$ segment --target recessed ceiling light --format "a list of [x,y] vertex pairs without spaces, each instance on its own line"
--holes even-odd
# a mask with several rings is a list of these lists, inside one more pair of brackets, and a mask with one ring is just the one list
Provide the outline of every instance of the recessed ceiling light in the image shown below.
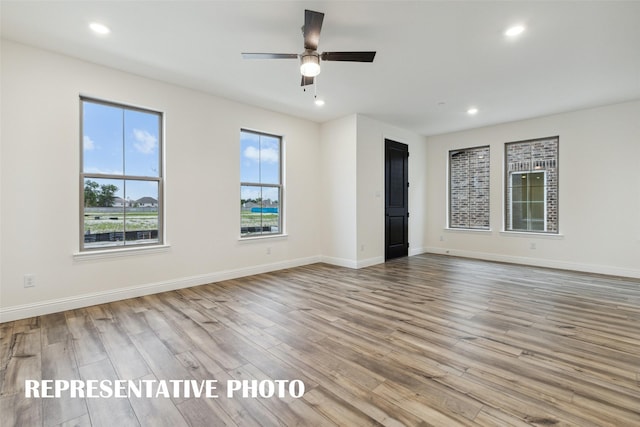
[[93,22],[89,24],[89,28],[96,33],[101,35],[105,35],[110,33],[112,31],[105,25],[97,22]]
[[321,99],[315,99],[315,102],[314,100],[315,105],[320,107],[325,105],[325,101]]
[[479,110],[477,108],[473,107],[467,110],[467,114],[472,115],[473,115],[477,114]]
[[524,32],[525,28],[523,25],[516,25],[507,29],[504,34],[509,37],[514,37],[519,35]]

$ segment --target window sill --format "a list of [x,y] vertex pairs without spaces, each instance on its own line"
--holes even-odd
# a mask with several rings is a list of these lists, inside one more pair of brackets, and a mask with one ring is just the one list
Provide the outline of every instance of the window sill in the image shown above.
[[556,240],[560,240],[564,239],[564,235],[561,234],[549,233],[529,232],[511,231],[500,231],[500,236],[513,237],[519,237],[536,238]]
[[468,233],[487,234],[491,234],[494,232],[490,229],[483,229],[461,228],[450,228],[448,227],[444,229],[445,232],[464,233]]
[[264,240],[279,239],[283,239],[283,240],[288,238],[288,234],[274,234],[272,235],[251,236],[245,237],[238,237],[238,241],[241,242],[247,242]]
[[93,250],[82,252],[77,252],[73,254],[74,261],[85,261],[134,256],[168,252],[170,249],[170,245],[165,244],[163,245],[157,245],[140,247],[124,248],[101,250]]

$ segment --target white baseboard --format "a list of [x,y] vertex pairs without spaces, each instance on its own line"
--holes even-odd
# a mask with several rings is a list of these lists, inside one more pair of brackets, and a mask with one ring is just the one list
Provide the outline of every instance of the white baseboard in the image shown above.
[[355,268],[363,268],[383,263],[385,262],[384,256],[379,256],[381,257],[375,257],[357,261],[357,267]]
[[640,270],[629,269],[612,266],[571,262],[558,260],[513,256],[501,254],[452,249],[433,247],[427,247],[424,252],[430,253],[464,257],[484,260],[526,265],[533,266],[568,270],[607,275],[635,278],[640,278]]
[[168,291],[243,277],[321,262],[321,256],[309,257],[231,270],[227,270],[208,274],[173,279],[165,281],[117,289],[108,291],[98,292],[40,302],[9,307],[0,307],[0,323],[42,315],[99,304],[107,303],[129,298],[133,298]]
[[321,256],[321,262],[337,266],[350,268],[354,269],[358,268],[358,264],[356,260],[340,258],[325,256]]
[[353,260],[333,257],[321,256],[322,262],[333,265],[338,266],[356,269],[367,267],[386,262],[385,261],[383,256],[370,258],[362,260]]
[[407,255],[411,256],[418,255],[426,252],[425,248],[419,247],[421,248],[411,248],[410,246],[409,250],[409,254]]

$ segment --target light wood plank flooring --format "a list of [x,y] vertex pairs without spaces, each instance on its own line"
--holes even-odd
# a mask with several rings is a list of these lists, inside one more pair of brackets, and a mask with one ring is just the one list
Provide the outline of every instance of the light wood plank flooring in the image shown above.
[[[0,351],[0,423],[4,426],[138,426],[372,425],[591,426],[640,426],[640,281],[431,255],[420,255],[358,270],[318,264],[1,324]],[[24,379],[217,379],[222,387],[229,379],[303,379],[307,390],[301,399],[227,399],[222,388],[219,398],[85,399],[25,399]]]

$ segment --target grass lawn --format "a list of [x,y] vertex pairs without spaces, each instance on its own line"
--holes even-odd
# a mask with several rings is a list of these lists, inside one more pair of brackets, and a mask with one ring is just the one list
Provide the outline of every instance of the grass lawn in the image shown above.
[[241,227],[247,227],[266,226],[277,227],[279,224],[279,214],[273,213],[256,213],[248,211],[241,211]]
[[[93,213],[86,211],[84,219],[84,227],[85,233],[89,232],[93,234],[109,232],[121,232],[125,231],[125,216],[122,212],[116,213],[111,213],[97,212]],[[158,229],[158,212],[128,212],[126,215],[126,231],[141,231],[154,230]]]

